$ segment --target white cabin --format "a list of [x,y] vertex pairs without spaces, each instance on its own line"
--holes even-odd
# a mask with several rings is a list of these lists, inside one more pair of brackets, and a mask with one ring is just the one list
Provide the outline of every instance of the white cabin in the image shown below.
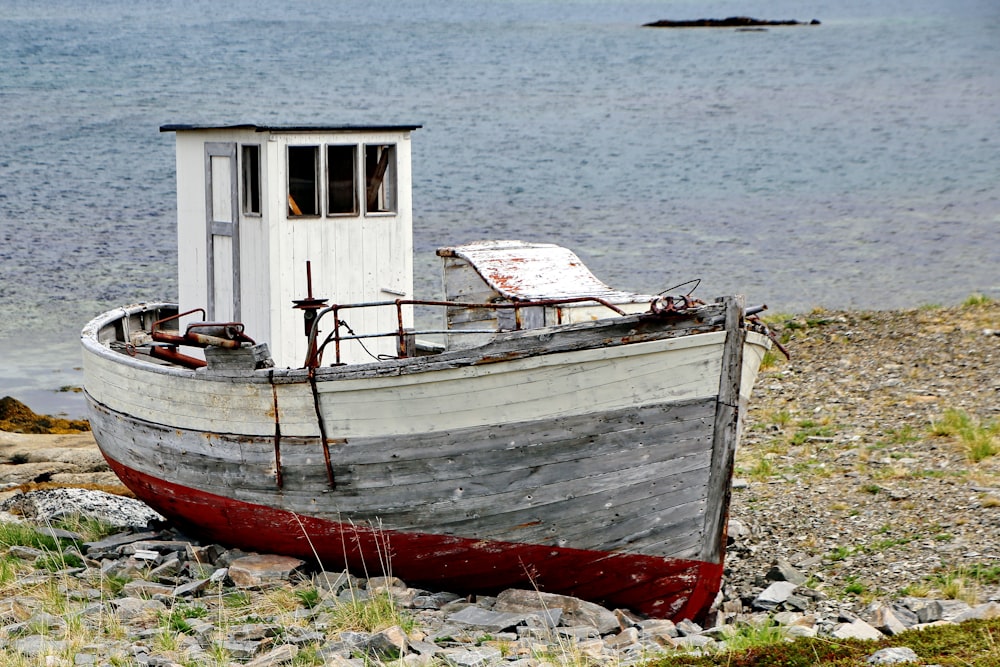
[[[306,359],[308,344],[301,310],[294,309],[294,301],[312,297],[334,304],[413,299],[411,171],[410,133],[421,126],[215,126],[165,125],[160,131],[176,133],[179,311],[203,308],[209,321],[243,321],[246,333],[259,342],[268,342],[276,367],[300,367]],[[394,308],[344,310],[340,316],[355,332],[394,331],[399,326]],[[397,353],[395,338],[365,338],[364,349],[357,340],[342,343],[341,360],[349,364],[372,361],[372,355]],[[403,308],[404,327],[412,327],[412,308]],[[331,318],[322,321],[320,329],[332,328]],[[311,272],[311,295],[307,281],[307,261]]]

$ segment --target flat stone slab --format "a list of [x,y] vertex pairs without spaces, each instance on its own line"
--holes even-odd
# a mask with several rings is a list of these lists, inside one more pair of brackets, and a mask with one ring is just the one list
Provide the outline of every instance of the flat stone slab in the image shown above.
[[242,588],[246,588],[271,584],[288,580],[292,572],[306,564],[304,561],[294,558],[282,556],[265,554],[256,554],[240,558],[232,562],[229,567],[228,575],[235,585]]
[[447,621],[477,627],[489,632],[500,632],[516,626],[524,620],[526,613],[504,612],[493,611],[474,606],[469,606],[449,616]]

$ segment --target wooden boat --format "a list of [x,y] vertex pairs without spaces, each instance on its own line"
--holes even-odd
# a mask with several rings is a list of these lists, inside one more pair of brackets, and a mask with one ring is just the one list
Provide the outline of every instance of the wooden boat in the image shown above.
[[[740,420],[769,338],[736,296],[704,304],[688,296],[644,296],[610,289],[590,273],[572,252],[554,245],[511,241],[481,242],[441,249],[446,298],[433,301],[412,299],[409,186],[409,127],[165,127],[178,136],[179,303],[144,303],[108,311],[82,330],[86,393],[94,435],[113,470],[138,497],[191,533],[245,549],[317,559],[328,569],[345,567],[370,574],[389,571],[415,586],[483,594],[517,586],[563,593],[664,618],[701,618],[713,601],[721,583],[731,476]],[[445,325],[416,332],[414,309],[443,308]],[[333,306],[312,294],[334,294]]]

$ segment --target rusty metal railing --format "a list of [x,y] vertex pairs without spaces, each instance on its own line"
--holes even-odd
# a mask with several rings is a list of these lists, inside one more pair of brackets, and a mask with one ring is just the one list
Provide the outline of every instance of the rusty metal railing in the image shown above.
[[[452,307],[467,309],[500,310],[514,310],[514,331],[522,330],[523,324],[521,311],[526,308],[546,307],[589,302],[605,307],[620,315],[627,314],[622,309],[606,300],[598,297],[572,297],[568,298],[496,303],[473,303],[449,301],[402,299],[344,304],[333,304],[318,311],[309,331],[308,351],[304,367],[315,368],[321,364],[324,349],[332,342],[334,346],[336,363],[341,364],[341,345],[343,341],[375,338],[396,337],[399,357],[405,359],[408,355],[407,336],[418,333],[405,329],[403,310],[406,306]],[[364,308],[396,307],[397,330],[379,333],[355,334],[338,315],[344,310]],[[443,334],[496,334],[498,329],[462,329],[420,330],[420,334],[426,335]],[[335,324],[332,332],[328,334],[321,344],[316,344],[319,331],[319,324],[323,317],[332,312]],[[348,330],[348,336],[341,333],[342,326]]]

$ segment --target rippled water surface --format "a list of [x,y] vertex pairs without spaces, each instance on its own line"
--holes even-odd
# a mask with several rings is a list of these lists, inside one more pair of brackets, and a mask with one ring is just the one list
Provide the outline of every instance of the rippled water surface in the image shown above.
[[[654,292],[697,277],[702,298],[738,291],[779,311],[801,311],[814,306],[880,308],[957,302],[975,291],[1000,296],[1000,4],[992,0],[757,2],[437,1],[401,3],[52,1],[43,3],[0,0],[0,396],[11,393],[39,409],[81,412],[80,395],[53,391],[79,382],[78,330],[93,315],[116,304],[176,296],[173,135],[157,132],[164,123],[421,123],[413,142],[417,285],[425,296],[437,291],[436,246],[484,238],[518,238],[560,243],[576,250],[600,278],[617,287]],[[723,17],[739,14],[776,19],[820,19],[823,25],[762,31],[644,29],[640,23],[665,18]]]

